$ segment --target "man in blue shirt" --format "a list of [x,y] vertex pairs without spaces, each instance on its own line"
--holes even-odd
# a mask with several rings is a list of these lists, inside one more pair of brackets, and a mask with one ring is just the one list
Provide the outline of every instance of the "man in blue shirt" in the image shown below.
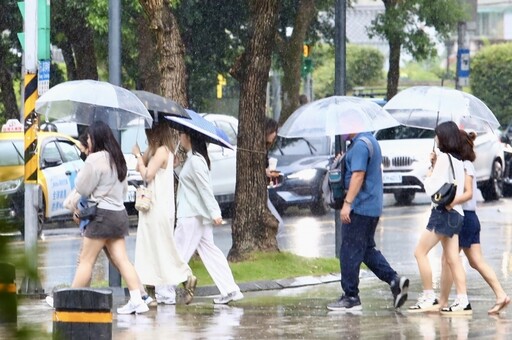
[[342,239],[340,255],[341,277],[341,285],[344,293],[338,301],[328,304],[327,309],[332,310],[357,311],[362,309],[359,294],[359,274],[361,263],[365,263],[370,270],[381,280],[389,284],[394,298],[393,304],[395,308],[401,307],[406,300],[409,281],[406,277],[400,277],[391,267],[380,251],[375,248],[374,234],[383,208],[383,193],[382,172],[381,168],[382,158],[380,147],[377,141],[370,132],[348,135],[351,142],[346,155],[345,186],[348,190],[340,213],[342,224],[341,231]]

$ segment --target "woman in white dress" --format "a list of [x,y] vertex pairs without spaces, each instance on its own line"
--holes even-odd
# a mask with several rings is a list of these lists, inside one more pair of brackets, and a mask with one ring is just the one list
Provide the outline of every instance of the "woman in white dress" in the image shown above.
[[137,144],[131,149],[137,160],[137,168],[152,193],[151,208],[146,212],[139,212],[139,216],[135,252],[135,267],[143,284],[155,286],[155,294],[157,303],[170,304],[176,304],[174,291],[169,291],[169,286],[184,282],[186,294],[185,301],[188,305],[192,299],[196,283],[196,279],[187,263],[183,261],[176,249],[174,238],[174,227],[175,213],[173,168],[174,162],[172,136],[168,124],[158,124],[146,131],[148,142],[148,148],[143,157]]

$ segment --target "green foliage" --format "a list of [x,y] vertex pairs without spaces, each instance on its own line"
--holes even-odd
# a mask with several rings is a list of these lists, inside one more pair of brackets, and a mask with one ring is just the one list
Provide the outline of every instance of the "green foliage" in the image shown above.
[[[378,49],[371,47],[348,44],[347,49],[346,65],[347,71],[347,91],[356,86],[369,86],[376,85],[383,81],[383,77],[384,57]],[[332,95],[334,91],[334,47],[326,45],[317,45],[313,50],[313,58],[315,65],[313,75],[315,98],[321,98],[327,96]]]
[[[446,71],[440,65],[440,58],[432,58],[427,60],[419,62],[415,61],[411,61],[406,63],[404,67],[401,68],[401,78],[405,78],[412,82],[431,83],[439,82],[443,77],[446,77]],[[451,65],[454,67],[456,65]]]
[[471,92],[486,103],[496,116],[502,125],[507,125],[512,119],[512,96],[510,89],[512,86],[512,43],[508,43],[485,47],[474,56],[471,61],[471,73],[470,77],[471,88]]
[[[250,282],[254,281],[279,279],[313,275],[320,275],[339,272],[339,260],[335,258],[309,258],[301,257],[287,252],[271,253],[253,253],[250,258],[244,261],[235,263],[230,263],[230,267],[237,282]],[[200,286],[214,284],[207,272],[201,260],[191,260],[190,265],[197,279]]]
[[427,27],[434,28],[438,37],[442,39],[447,38],[449,34],[453,32],[458,22],[462,20],[468,16],[467,8],[461,0],[417,0],[397,1],[383,0],[386,6],[386,10],[375,18],[369,28],[369,37],[378,36],[390,42],[398,43],[417,60],[423,60],[436,55],[435,42],[424,29]]

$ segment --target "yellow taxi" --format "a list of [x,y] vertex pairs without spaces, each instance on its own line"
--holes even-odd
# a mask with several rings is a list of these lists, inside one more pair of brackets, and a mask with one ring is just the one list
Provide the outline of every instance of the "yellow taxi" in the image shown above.
[[[74,186],[75,178],[84,163],[80,156],[80,150],[78,146],[78,141],[66,135],[55,132],[38,132],[38,139],[37,150],[39,161],[37,174],[39,187],[38,208],[38,234],[41,234],[44,223],[50,221],[67,220],[71,218],[71,212],[63,207],[63,202]],[[19,122],[10,120],[2,128],[0,135],[0,232],[5,232],[17,230],[24,232],[24,139],[23,127]]]

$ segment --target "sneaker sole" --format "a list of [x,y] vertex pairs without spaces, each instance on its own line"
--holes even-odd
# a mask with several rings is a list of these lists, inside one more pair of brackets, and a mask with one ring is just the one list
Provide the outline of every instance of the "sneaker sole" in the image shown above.
[[442,315],[449,316],[467,316],[472,315],[472,310],[464,310],[460,311],[440,311],[441,316]]
[[395,308],[399,308],[404,304],[408,297],[408,295],[409,279],[402,277],[400,280],[400,284],[399,284],[401,292],[397,296],[395,300]]
[[349,308],[343,307],[340,308],[336,307],[331,307],[327,306],[327,309],[333,311],[343,311],[347,312],[356,311],[362,311],[362,306],[360,305]]
[[117,313],[121,315],[122,315],[141,314],[149,311],[149,307],[144,303],[143,303],[134,310],[129,313],[123,312],[119,312],[119,310],[117,310]]
[[430,307],[414,309],[408,309],[407,311],[410,313],[418,313],[435,312],[439,312],[440,307],[439,304],[437,304]]

